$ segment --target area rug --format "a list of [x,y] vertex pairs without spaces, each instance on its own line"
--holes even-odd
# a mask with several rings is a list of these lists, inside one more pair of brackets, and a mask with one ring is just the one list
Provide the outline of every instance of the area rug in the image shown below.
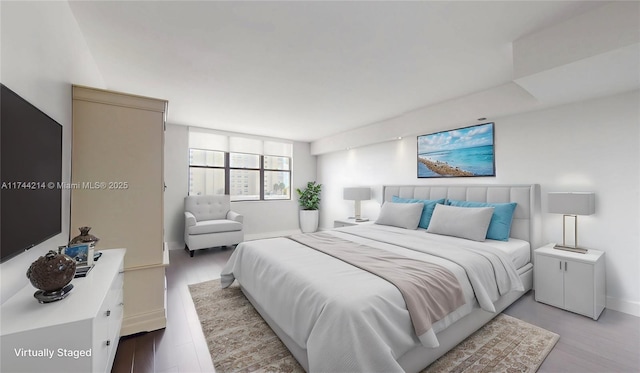
[[[304,372],[303,369],[242,293],[237,283],[226,289],[221,289],[219,280],[214,280],[188,286],[190,290],[215,368],[217,373],[266,372]],[[425,369],[420,373],[453,372],[535,372],[559,339],[559,335],[504,314],[500,314],[460,344]]]

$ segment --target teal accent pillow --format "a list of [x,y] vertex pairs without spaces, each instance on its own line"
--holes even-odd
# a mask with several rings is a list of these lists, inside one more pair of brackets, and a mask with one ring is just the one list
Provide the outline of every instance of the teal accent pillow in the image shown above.
[[392,202],[397,203],[417,203],[419,202],[424,204],[424,206],[421,217],[419,222],[418,227],[422,228],[427,229],[433,214],[436,204],[445,204],[445,199],[432,200],[410,199],[405,198],[401,198],[397,196],[392,196]]
[[448,205],[460,207],[493,207],[494,209],[493,215],[491,219],[486,238],[503,241],[508,241],[512,223],[513,216],[517,203],[490,203],[467,201],[447,200]]

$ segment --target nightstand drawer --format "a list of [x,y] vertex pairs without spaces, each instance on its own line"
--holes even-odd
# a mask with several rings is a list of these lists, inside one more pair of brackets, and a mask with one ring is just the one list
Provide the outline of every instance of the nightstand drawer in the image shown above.
[[350,222],[349,219],[345,219],[347,220],[335,220],[334,223],[334,228],[338,228],[342,227],[353,226],[358,225],[354,222],[356,221]]
[[360,221],[356,221],[356,219],[352,218],[348,218],[346,219],[342,219],[334,220],[334,228],[337,228],[351,226],[359,225],[360,224],[370,223],[372,222],[367,219]]

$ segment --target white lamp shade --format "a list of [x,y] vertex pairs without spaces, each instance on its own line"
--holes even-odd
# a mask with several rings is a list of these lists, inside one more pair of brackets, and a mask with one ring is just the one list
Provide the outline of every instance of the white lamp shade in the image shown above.
[[595,194],[591,192],[550,192],[548,195],[548,213],[556,213],[570,215],[590,215],[595,213]]
[[352,200],[356,201],[369,200],[371,197],[371,192],[370,188],[366,187],[350,187],[348,188],[344,188],[343,195],[343,200]]

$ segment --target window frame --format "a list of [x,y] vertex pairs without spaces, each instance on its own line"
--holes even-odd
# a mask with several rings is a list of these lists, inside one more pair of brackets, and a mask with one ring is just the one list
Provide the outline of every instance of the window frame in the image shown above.
[[[279,201],[288,201],[292,200],[291,182],[292,180],[292,157],[276,155],[268,155],[240,152],[221,151],[217,150],[194,148],[189,148],[189,151],[194,150],[199,150],[224,153],[224,166],[214,166],[192,165],[189,159],[189,169],[193,168],[214,169],[220,169],[224,170],[224,175],[225,179],[224,184],[225,194],[230,195],[232,198],[232,202]],[[259,171],[259,199],[234,199],[231,195],[231,170]],[[289,184],[289,193],[288,198],[273,198],[265,199],[265,188],[264,184],[265,176],[265,171],[270,172],[279,172],[288,174]],[[231,154],[242,154],[258,156],[259,168],[247,167],[231,167]],[[264,156],[284,158],[288,159],[288,169],[281,169],[265,168]],[[189,193],[191,190],[191,178],[189,178]]]
[[[189,155],[190,153],[188,165],[189,169],[189,176],[188,195],[190,195],[191,187],[191,168],[202,169],[210,169],[223,170],[225,175],[225,194],[227,194],[228,189],[226,184],[226,180],[228,179],[226,168],[227,163],[228,165],[226,152],[222,151],[208,149],[196,148],[189,148]],[[191,150],[196,150],[201,151],[223,153],[223,162],[224,162],[223,166],[196,165],[191,165]]]
[[[285,156],[271,155],[260,155],[260,163],[261,167],[260,176],[260,180],[261,188],[260,186],[261,194],[261,200],[270,201],[280,201],[291,200],[292,198],[291,181],[292,183],[292,157]],[[288,173],[289,185],[289,194],[288,198],[274,198],[266,199],[265,196],[264,184],[265,176],[265,172],[279,172]],[[273,157],[284,158],[288,159],[288,170],[269,168],[265,167],[265,157]]]

